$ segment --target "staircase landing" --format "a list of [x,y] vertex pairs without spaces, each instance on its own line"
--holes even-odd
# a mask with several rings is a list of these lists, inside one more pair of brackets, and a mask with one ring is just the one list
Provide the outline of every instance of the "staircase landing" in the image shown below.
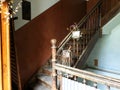
[[39,70],[35,76],[34,76],[32,81],[30,82],[29,87],[30,89],[27,90],[51,90],[52,86],[51,88],[52,84],[52,79],[51,74],[52,70],[50,66],[44,66],[43,68]]

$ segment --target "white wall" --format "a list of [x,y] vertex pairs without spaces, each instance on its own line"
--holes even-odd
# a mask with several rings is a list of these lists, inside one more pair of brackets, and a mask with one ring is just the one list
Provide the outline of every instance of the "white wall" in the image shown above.
[[120,13],[118,13],[115,17],[108,22],[103,28],[103,34],[110,34],[113,29],[119,24],[120,24]]
[[[32,19],[39,15],[55,4],[59,1],[61,0],[26,0],[31,2],[31,19]],[[30,21],[25,20],[22,20],[22,12],[21,7],[18,12],[15,16],[18,16],[18,20],[15,20],[15,30],[19,29],[21,27]],[[16,6],[19,1],[20,3],[20,0],[14,0],[14,8]]]

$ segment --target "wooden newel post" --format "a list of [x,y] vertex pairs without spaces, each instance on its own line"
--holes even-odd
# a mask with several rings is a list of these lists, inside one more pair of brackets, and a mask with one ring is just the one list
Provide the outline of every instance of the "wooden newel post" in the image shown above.
[[51,41],[52,47],[51,46],[52,50],[52,90],[57,90],[57,73],[54,66],[55,66],[56,60],[56,41],[57,43],[56,39],[52,39]]

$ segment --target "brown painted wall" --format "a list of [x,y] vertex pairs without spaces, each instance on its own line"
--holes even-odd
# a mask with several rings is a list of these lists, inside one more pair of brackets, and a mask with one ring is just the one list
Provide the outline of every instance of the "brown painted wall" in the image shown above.
[[[120,0],[102,0],[103,2],[101,8],[102,22],[102,26],[106,24],[110,19],[116,15],[116,12],[118,12],[120,7]],[[99,0],[89,0],[87,3],[87,13],[94,7]]]
[[[103,0],[102,7],[101,12],[102,10],[102,16],[103,16],[109,12],[119,1],[120,3],[120,0]],[[95,6],[98,1],[101,1],[99,0],[89,0],[87,3],[87,12],[88,12]]]
[[120,2],[120,0],[104,0],[104,1],[102,5],[102,14],[103,16],[109,12],[115,5],[116,7],[116,4]]
[[102,21],[102,27],[104,25],[110,20],[119,12],[120,8],[120,0],[104,0],[103,4],[102,5],[101,12],[102,10],[102,18],[103,16]]
[[88,1],[87,2],[87,13],[96,5],[99,0],[90,0]]
[[76,1],[70,0],[61,0],[60,2],[53,6],[43,13],[34,19],[29,23],[22,27],[18,30],[15,33],[16,42],[18,58],[19,62],[20,69],[20,73],[22,85],[23,86],[27,81],[40,66],[44,65],[51,55],[51,47],[50,40],[53,38],[57,39],[58,43],[66,36],[68,32],[66,29],[67,27],[75,22],[77,22],[85,15],[86,11],[86,4],[84,0],[74,0]]

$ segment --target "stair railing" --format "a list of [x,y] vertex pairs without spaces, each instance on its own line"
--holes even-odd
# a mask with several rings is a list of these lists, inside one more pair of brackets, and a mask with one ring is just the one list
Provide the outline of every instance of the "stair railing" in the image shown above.
[[[75,67],[77,66],[79,61],[82,61],[84,64],[85,60],[84,63],[81,59],[82,55],[87,52],[87,54],[89,54],[87,50],[89,48],[87,48],[90,42],[95,35],[99,32],[100,32],[101,20],[101,10],[100,10],[101,8],[102,0],[100,0],[90,12],[84,17],[83,18],[78,24],[74,23],[76,24],[70,26],[69,28],[70,32],[60,44],[58,47],[57,54],[57,56],[58,62],[62,64],[63,61],[62,58],[64,50],[68,50],[69,46],[70,47],[72,48],[67,52],[71,51],[69,52],[71,53],[67,53],[66,51],[65,55],[66,54],[73,60],[68,60],[71,61],[71,66]],[[74,38],[73,37],[73,33],[75,30],[80,31],[80,37],[76,39]],[[96,41],[92,41],[93,44],[94,42],[93,47],[95,43],[95,42]]]
[[[113,87],[119,89],[120,89],[120,79],[118,79],[102,75],[97,74],[87,71],[82,70],[67,66],[56,63],[57,60],[56,55],[57,54],[56,51],[56,40],[54,39],[51,40],[52,48],[52,83],[53,81],[52,86],[53,84],[52,89],[53,90],[73,90],[73,89],[70,88],[74,87],[74,90],[80,90],[78,89],[82,88],[83,89],[84,87],[84,90],[88,90],[87,88],[89,88],[89,90],[100,90],[98,87],[99,84],[105,85],[106,87],[106,89],[104,90],[109,90]],[[87,81],[91,81],[91,84],[90,84],[86,85],[88,84],[85,84],[89,82]],[[80,80],[82,81],[79,81]]]

